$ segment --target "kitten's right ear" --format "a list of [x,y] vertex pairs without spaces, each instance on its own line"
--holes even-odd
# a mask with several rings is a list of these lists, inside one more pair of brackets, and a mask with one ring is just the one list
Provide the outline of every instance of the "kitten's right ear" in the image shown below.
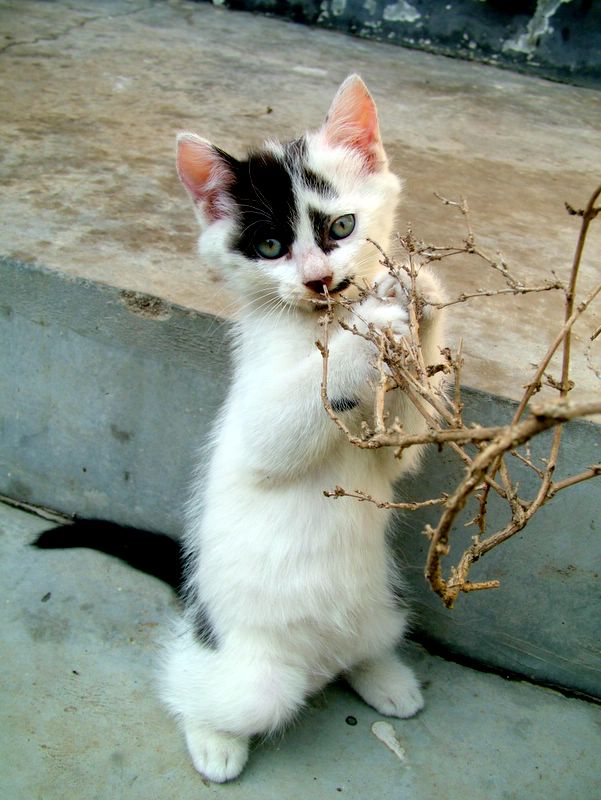
[[386,165],[387,161],[380,134],[376,106],[365,84],[357,74],[352,74],[341,85],[329,109],[323,129],[327,141],[330,145],[347,147],[360,153],[370,171],[376,171]]
[[192,133],[180,133],[177,138],[177,169],[179,177],[191,196],[194,202],[211,222],[229,215],[233,209],[228,190],[234,180],[234,174],[232,170],[232,159],[208,141]]

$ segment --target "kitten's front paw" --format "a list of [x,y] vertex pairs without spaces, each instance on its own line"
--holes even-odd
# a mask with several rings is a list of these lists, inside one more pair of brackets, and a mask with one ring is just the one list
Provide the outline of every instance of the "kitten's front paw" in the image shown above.
[[424,702],[419,684],[412,670],[395,657],[391,656],[359,666],[349,674],[348,681],[355,691],[363,698],[366,703],[374,708],[383,715],[404,718],[412,717],[423,708]]
[[394,300],[406,307],[408,303],[408,291],[403,281],[399,279],[396,275],[392,275],[387,269],[376,276],[373,288],[377,296],[385,300]]
[[[444,303],[444,297],[438,282],[432,274],[422,267],[416,274],[415,283],[416,292],[418,297],[418,315],[421,322],[428,323],[436,314],[436,308],[431,304]],[[398,277],[386,271],[379,274],[374,284],[374,288],[378,297],[395,301],[406,307],[409,302],[410,288],[411,284],[410,277],[401,271]]]
[[248,738],[235,736],[227,733],[214,730],[209,727],[187,722],[185,726],[185,735],[189,752],[196,770],[211,781],[221,783],[235,779],[242,771],[248,759]]
[[359,317],[364,321],[366,325],[373,324],[378,330],[384,330],[389,327],[396,336],[403,336],[408,334],[409,330],[409,316],[406,306],[402,305],[396,298],[387,298],[370,296],[360,303],[357,310]]

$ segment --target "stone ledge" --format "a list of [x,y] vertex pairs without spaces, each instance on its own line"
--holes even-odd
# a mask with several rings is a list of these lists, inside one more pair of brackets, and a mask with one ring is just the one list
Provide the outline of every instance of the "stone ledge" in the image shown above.
[[[2,51],[5,147],[1,255],[227,317],[234,303],[195,255],[195,226],[192,211],[175,175],[172,144],[177,130],[194,129],[235,153],[273,134],[288,139],[304,128],[319,125],[339,82],[351,71],[361,71],[380,106],[383,132],[394,167],[406,180],[405,198],[397,219],[401,232],[411,223],[417,235],[436,244],[454,243],[465,234],[461,220],[433,197],[434,190],[448,197],[466,196],[473,211],[473,225],[484,247],[500,250],[524,281],[540,282],[554,270],[565,280],[577,236],[577,221],[565,214],[564,200],[581,207],[599,180],[599,131],[601,127],[601,94],[449,59],[240,12],[177,0],[169,3],[135,4],[121,0],[98,4],[29,1],[10,6],[3,19],[8,40]],[[452,343],[464,340],[466,384],[514,400],[560,324],[561,297],[547,295],[497,298],[455,306],[449,313]],[[439,267],[450,294],[501,285],[492,272],[466,259]],[[581,292],[592,286],[598,274],[601,223],[592,231],[581,274]],[[573,377],[587,397],[599,390],[576,342]],[[601,324],[599,303],[591,314],[590,329]]]

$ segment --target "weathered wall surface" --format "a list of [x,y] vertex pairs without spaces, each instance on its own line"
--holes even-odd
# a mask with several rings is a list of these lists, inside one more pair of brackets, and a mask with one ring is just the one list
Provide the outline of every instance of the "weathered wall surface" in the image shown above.
[[214,0],[215,4],[282,15],[306,23],[344,31],[359,36],[426,50],[431,52],[489,63],[581,85],[601,86],[601,4],[595,0],[532,0],[504,2],[500,0],[346,0],[297,0],[291,3],[280,0]]
[[170,305],[156,298],[102,285],[0,258],[2,293],[0,300],[0,372],[4,377],[0,384],[0,494],[88,518],[98,517],[178,536],[182,527],[182,507],[199,446],[205,441],[211,421],[223,398],[228,382],[228,355],[225,340],[226,323],[218,319]]

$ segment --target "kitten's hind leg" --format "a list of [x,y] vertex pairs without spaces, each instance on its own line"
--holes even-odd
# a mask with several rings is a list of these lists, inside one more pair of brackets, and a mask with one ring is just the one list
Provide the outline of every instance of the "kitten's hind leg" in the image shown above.
[[199,643],[187,621],[182,621],[179,634],[173,637],[165,653],[162,687],[163,700],[182,725],[191,757],[197,770],[211,780],[221,782],[234,779],[241,772],[247,760],[249,736],[274,733],[291,720],[302,706],[308,691],[308,678],[304,671],[287,664],[279,654],[248,633],[230,637],[234,642],[220,641],[216,648]]
[[213,729],[208,726],[200,724],[190,719],[185,719],[183,725],[187,747],[194,766],[198,772],[213,782],[221,783],[235,779],[242,771],[248,759],[249,741],[248,736],[238,736]]
[[419,684],[412,670],[402,662],[393,650],[376,658],[364,661],[352,669],[346,677],[349,684],[363,699],[368,704],[384,715],[405,718],[413,717],[423,707],[424,703]]

